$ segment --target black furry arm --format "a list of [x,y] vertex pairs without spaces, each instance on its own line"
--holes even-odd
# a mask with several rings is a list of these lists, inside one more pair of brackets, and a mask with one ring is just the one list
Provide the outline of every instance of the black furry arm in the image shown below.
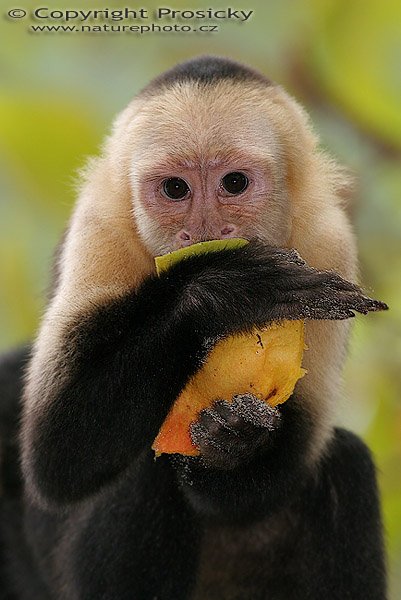
[[256,427],[238,415],[238,411],[232,410],[232,417],[223,424],[214,422],[206,414],[214,411],[204,410],[196,426],[196,440],[202,454],[197,457],[174,455],[170,459],[177,472],[178,478],[185,495],[196,512],[201,516],[229,523],[253,520],[272,514],[286,504],[290,498],[299,493],[314,466],[310,464],[311,445],[315,439],[313,433],[316,427],[313,417],[304,407],[301,399],[293,395],[285,404],[275,409],[270,409],[269,426]]
[[159,278],[151,277],[138,289],[78,317],[63,341],[63,348],[53,380],[34,388],[34,398],[26,398],[22,430],[23,468],[28,489],[44,502],[59,503],[75,501],[93,493],[124,470],[144,449],[150,447],[170,407],[191,376],[197,371],[215,341],[222,336],[264,325],[273,320],[312,318],[342,319],[353,316],[353,309],[362,312],[382,309],[384,305],[363,296],[358,288],[333,273],[321,273],[307,266],[295,252],[250,244],[244,248],[194,257],[179,263]]
[[357,600],[386,600],[386,567],[380,507],[375,468],[369,449],[355,434],[342,429],[337,429],[314,475],[293,508],[297,516],[298,532],[303,541],[300,549],[299,578],[301,585],[299,597],[324,598],[331,600],[342,600],[346,598]]
[[[237,484],[234,474],[215,476],[213,481],[202,480],[209,490],[207,497],[201,494],[201,474],[207,478],[206,470],[188,469],[186,475],[186,492],[199,513],[208,517],[209,525],[225,523],[226,539],[229,557],[230,542],[235,545],[242,531],[249,531],[256,549],[261,545],[265,568],[260,570],[254,584],[253,594],[246,597],[261,598],[260,590],[268,590],[268,596],[275,599],[298,600],[304,599],[319,600],[386,600],[386,570],[383,534],[375,469],[369,450],[356,435],[341,429],[336,429],[324,452],[312,468],[300,470],[294,479],[293,462],[296,454],[287,453],[284,444],[291,448],[291,437],[282,438],[281,455],[269,454],[239,469]],[[257,549],[254,554],[248,555],[248,560],[256,561]],[[298,410],[287,407],[295,417]],[[296,451],[300,450],[298,438],[295,443]],[[270,541],[263,547],[263,538]],[[277,476],[282,469],[281,481]],[[219,598],[218,592],[212,597]]]

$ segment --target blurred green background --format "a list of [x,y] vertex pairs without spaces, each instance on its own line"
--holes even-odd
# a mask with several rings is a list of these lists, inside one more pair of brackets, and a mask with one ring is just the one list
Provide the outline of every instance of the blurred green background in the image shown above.
[[[363,280],[373,295],[390,303],[391,312],[357,319],[345,374],[346,397],[340,410],[342,422],[362,435],[373,450],[378,466],[389,555],[391,599],[401,598],[401,263],[401,3],[397,0],[366,1],[362,0],[283,0],[271,2],[257,0],[244,6],[238,1],[232,7],[255,11],[255,16],[245,24],[221,22],[219,34],[154,33],[140,36],[132,33],[68,34],[34,34],[27,31],[29,19],[1,21],[0,176],[2,185],[0,219],[0,349],[6,349],[33,336],[42,310],[52,252],[73,207],[75,173],[90,154],[96,154],[113,117],[149,79],[178,62],[203,52],[224,55],[251,64],[284,86],[308,108],[325,148],[354,171],[360,181],[350,209],[358,236]],[[56,7],[73,9],[104,8],[102,3],[74,1],[71,6],[60,0]],[[202,9],[211,5],[174,1],[173,9]],[[28,0],[18,0],[18,8],[29,10],[38,5]],[[150,10],[164,5],[149,1],[141,6]],[[121,2],[108,1],[108,8],[121,8]],[[227,6],[210,4],[217,10]]]

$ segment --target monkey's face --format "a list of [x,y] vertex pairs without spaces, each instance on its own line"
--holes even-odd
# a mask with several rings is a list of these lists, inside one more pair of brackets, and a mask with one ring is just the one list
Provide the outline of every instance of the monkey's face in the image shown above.
[[213,87],[198,87],[191,84],[182,84],[153,97],[139,100],[139,106],[128,127],[131,196],[137,224],[143,240],[153,255],[162,254],[200,241],[233,237],[258,238],[274,245],[285,245],[290,235],[291,213],[288,184],[289,170],[286,147],[281,141],[280,118],[285,125],[285,115],[277,119],[271,114],[278,109],[262,87],[223,82]]

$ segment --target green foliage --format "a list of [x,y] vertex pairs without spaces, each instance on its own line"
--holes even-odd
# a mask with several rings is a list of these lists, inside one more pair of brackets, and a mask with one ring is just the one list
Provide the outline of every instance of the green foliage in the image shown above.
[[401,60],[400,26],[401,22],[401,4],[396,0],[383,0],[379,2],[352,1],[344,0],[325,2],[314,0],[316,16],[320,16],[313,45],[313,61],[320,84],[335,102],[346,109],[354,119],[374,135],[378,135],[382,140],[401,149],[401,114],[400,110],[401,82],[400,66]]
[[[33,336],[43,307],[52,253],[73,206],[75,173],[98,148],[110,125],[111,119],[150,78],[180,60],[205,52],[226,55],[253,65],[284,85],[309,108],[324,146],[355,172],[360,182],[357,198],[350,208],[359,240],[363,280],[373,294],[389,303],[391,312],[357,319],[345,373],[345,399],[340,411],[344,423],[365,437],[377,459],[390,556],[392,599],[401,597],[401,376],[401,174],[401,3],[397,0],[375,2],[340,0],[283,0],[279,2],[254,1],[255,17],[247,24],[222,24],[218,35],[171,34],[133,35],[28,34],[25,22],[2,22],[2,78],[4,88],[0,94],[0,140],[2,197],[0,203],[0,348],[5,348]],[[37,6],[34,0],[25,0],[24,9]],[[174,8],[188,8],[184,1],[176,1]],[[159,5],[153,1],[146,4],[150,11]],[[107,6],[121,8],[116,0],[111,0]],[[191,8],[204,8],[201,3],[192,2]],[[68,6],[62,0],[56,8]]]

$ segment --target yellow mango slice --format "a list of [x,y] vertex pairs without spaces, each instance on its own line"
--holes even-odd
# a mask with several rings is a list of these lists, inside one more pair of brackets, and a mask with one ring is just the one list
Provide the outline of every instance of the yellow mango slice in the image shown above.
[[[262,330],[257,329],[251,334],[242,334],[228,337],[217,343],[210,353],[206,362],[190,381],[175,402],[161,428],[152,446],[157,456],[163,453],[177,453],[194,456],[199,454],[199,450],[192,444],[190,433],[190,424],[196,420],[200,411],[210,406],[217,399],[232,400],[233,395],[250,393],[274,406],[285,402],[293,392],[296,383],[306,372],[301,366],[304,347],[304,323],[300,321],[284,321],[280,323],[275,323]],[[248,242],[242,239],[203,242],[155,259],[158,271],[161,272],[185,257],[190,255],[229,247],[233,248],[241,246]]]
[[233,395],[250,393],[274,406],[285,402],[291,395],[296,383],[306,372],[301,366],[304,347],[304,325],[302,321],[286,321],[279,324],[274,324],[264,330],[256,331],[252,334],[232,336],[219,342],[214,348],[200,371],[192,378],[174,404],[162,426],[152,446],[157,455],[164,453],[177,453],[196,456],[199,452],[192,443],[189,430],[190,423],[197,420],[197,416],[202,409],[208,407],[217,399],[232,400]]

